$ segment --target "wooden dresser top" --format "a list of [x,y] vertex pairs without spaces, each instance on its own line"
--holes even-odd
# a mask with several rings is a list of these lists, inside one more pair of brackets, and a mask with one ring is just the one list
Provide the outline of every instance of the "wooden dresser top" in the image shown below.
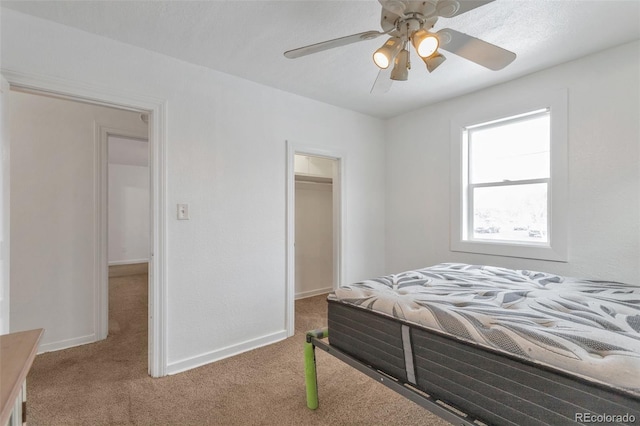
[[0,425],[6,424],[10,417],[14,404],[35,357],[38,347],[38,343],[43,333],[43,329],[37,329],[33,330],[0,335]]

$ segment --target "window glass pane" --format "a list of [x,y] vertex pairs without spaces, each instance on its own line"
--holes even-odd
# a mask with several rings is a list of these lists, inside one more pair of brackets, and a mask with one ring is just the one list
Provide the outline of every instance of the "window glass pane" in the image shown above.
[[547,183],[484,187],[476,187],[473,191],[473,239],[544,243],[548,243],[547,214]]
[[470,183],[479,183],[512,181],[529,179],[548,178],[550,174],[550,113],[546,111],[531,116],[468,129],[467,133],[469,144],[469,175]]

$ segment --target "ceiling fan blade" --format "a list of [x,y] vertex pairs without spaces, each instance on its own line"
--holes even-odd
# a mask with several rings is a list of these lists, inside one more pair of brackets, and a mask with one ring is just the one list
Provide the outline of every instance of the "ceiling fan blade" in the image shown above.
[[390,77],[391,77],[392,68],[390,65],[388,68],[380,70],[376,79],[371,89],[370,94],[380,94],[387,93],[390,89],[392,85],[393,81]]
[[449,18],[460,15],[474,9],[492,2],[496,0],[442,0],[437,4],[437,9],[438,15],[442,17]]
[[285,52],[284,56],[290,59],[292,59],[304,56],[326,50],[354,43],[366,40],[371,40],[385,33],[377,31],[369,31],[347,36],[326,41],[290,50]]
[[441,48],[494,71],[504,68],[516,59],[516,54],[512,52],[492,44],[460,32],[450,29],[444,29],[437,32]]

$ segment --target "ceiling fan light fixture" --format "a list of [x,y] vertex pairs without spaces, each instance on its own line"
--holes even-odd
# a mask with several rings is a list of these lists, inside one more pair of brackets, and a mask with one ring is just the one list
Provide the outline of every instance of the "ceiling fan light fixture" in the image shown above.
[[516,54],[500,47],[458,31],[448,28],[433,30],[439,18],[453,18],[490,3],[496,0],[378,0],[382,7],[381,22],[382,31],[371,30],[301,47],[284,52],[285,57],[291,59],[383,36],[391,37],[378,49],[373,54],[372,60],[380,69],[372,92],[386,92],[393,80],[407,80],[410,65],[408,45],[410,41],[430,73],[440,66],[446,59],[439,51],[450,52],[462,58],[494,71],[501,70],[516,59]]
[[390,77],[393,80],[400,81],[404,81],[408,80],[409,60],[409,54],[408,50],[404,49],[398,53],[395,59],[395,64]]
[[436,53],[439,46],[439,41],[437,36],[423,29],[421,29],[413,33],[411,39],[415,49],[420,57],[425,58],[429,57]]
[[433,72],[434,70],[446,60],[445,56],[439,53],[435,53],[437,54],[431,56],[431,57],[426,58],[422,58],[425,63],[426,66],[429,73]]
[[391,37],[386,41],[384,45],[375,51],[373,55],[373,61],[379,68],[384,69],[388,68],[389,66],[398,54],[402,47],[402,42],[400,38],[395,37]]

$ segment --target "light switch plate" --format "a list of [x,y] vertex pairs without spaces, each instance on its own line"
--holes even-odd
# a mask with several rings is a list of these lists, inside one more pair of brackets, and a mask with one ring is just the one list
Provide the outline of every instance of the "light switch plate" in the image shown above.
[[189,214],[189,204],[184,203],[180,203],[178,204],[177,205],[177,219],[180,220],[188,220],[190,219]]

